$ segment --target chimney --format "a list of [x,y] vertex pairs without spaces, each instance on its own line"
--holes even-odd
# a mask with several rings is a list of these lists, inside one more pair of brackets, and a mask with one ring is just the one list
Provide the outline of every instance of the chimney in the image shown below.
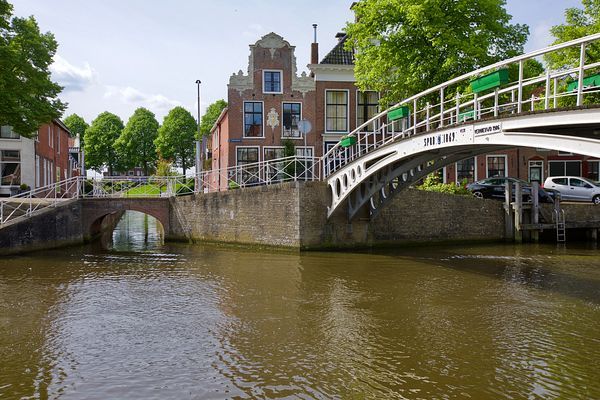
[[314,35],[314,39],[312,44],[311,45],[311,64],[318,64],[319,60],[318,59],[318,52],[317,31],[317,24],[313,24]]

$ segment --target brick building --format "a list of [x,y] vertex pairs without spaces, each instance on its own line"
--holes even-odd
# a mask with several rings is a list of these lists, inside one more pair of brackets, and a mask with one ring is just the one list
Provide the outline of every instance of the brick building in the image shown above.
[[72,176],[72,170],[73,164],[69,156],[69,130],[60,120],[56,119],[49,123],[42,125],[38,130],[37,135],[32,138],[23,137],[13,131],[10,126],[0,126],[0,196],[9,196],[17,191],[22,184],[31,188],[35,188],[48,185]]

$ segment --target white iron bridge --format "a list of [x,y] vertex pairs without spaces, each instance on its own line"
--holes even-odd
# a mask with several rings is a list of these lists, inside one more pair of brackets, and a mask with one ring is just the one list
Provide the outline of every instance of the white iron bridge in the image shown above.
[[[453,79],[402,101],[367,121],[345,137],[322,157],[323,176],[327,181],[330,191],[329,217],[343,204],[347,202],[348,217],[352,219],[363,207],[369,206],[369,216],[374,216],[397,193],[431,173],[445,166],[476,155],[514,147],[544,148],[591,156],[600,157],[600,61],[588,59],[586,49],[600,46],[600,33],[536,51],[491,65]],[[579,66],[554,71],[547,69],[538,75],[525,77],[525,63],[549,53],[566,51],[579,53]],[[518,75],[512,83],[509,78],[511,69]]]

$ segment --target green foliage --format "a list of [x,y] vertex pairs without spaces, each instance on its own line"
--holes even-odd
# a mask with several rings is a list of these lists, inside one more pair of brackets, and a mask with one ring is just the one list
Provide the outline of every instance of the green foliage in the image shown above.
[[227,103],[224,99],[220,99],[213,103],[208,106],[205,113],[202,117],[200,127],[200,132],[201,136],[205,136],[209,134],[212,127],[218,118],[221,113],[223,109],[227,107]]
[[346,28],[347,35],[346,48],[355,50],[356,58],[355,72],[358,86],[363,90],[376,90],[382,94],[381,104],[389,104],[398,101],[465,73],[521,53],[529,31],[526,25],[510,24],[511,16],[505,11],[505,0],[362,0],[353,6],[358,22],[349,23]]
[[159,159],[156,167],[156,171],[155,175],[159,177],[172,176],[176,174],[173,168],[172,167],[172,162],[163,159]]
[[144,108],[138,108],[129,119],[119,138],[115,141],[115,148],[119,156],[119,159],[124,160],[122,164],[125,170],[140,166],[143,167],[145,176],[149,175],[150,170],[154,169],[158,156],[157,157],[156,147],[154,142],[157,138],[159,125],[153,113]]
[[[600,32],[600,0],[582,0],[583,9],[575,8],[568,8],[565,12],[565,23],[560,25],[553,26],[550,30],[555,39],[553,44],[558,44]],[[577,46],[548,54],[544,57],[549,67],[554,70],[564,68],[571,68],[579,66],[580,51],[580,47]],[[586,56],[587,62],[600,60],[600,46],[596,43],[586,45]]]
[[71,114],[65,118],[63,122],[67,127],[71,133],[72,137],[76,137],[78,133],[80,136],[80,140],[83,140],[85,132],[89,126],[82,117],[76,114]]
[[49,67],[53,60],[57,47],[57,42],[50,32],[42,34],[36,21],[33,17],[24,18],[12,17],[12,5],[5,0],[0,1],[0,125],[11,125],[14,131],[26,137],[32,137],[41,124],[50,122],[53,118],[59,118],[66,107],[66,103],[61,102],[57,97],[63,88],[51,80]]
[[121,167],[114,145],[115,141],[119,138],[123,129],[123,122],[118,116],[109,112],[103,112],[93,121],[91,125],[85,132],[84,146],[86,167],[99,170],[103,167],[107,167],[110,174]]
[[[582,0],[583,9],[575,8],[568,8],[565,12],[565,23],[552,27],[550,31],[555,39],[553,44],[558,44],[600,32],[600,0]],[[554,52],[545,55],[544,58],[549,68],[554,70],[578,67],[580,56],[580,46],[575,46],[569,48]],[[596,42],[586,44],[585,55],[587,64],[600,60],[600,44]],[[596,104],[600,102],[600,95],[596,94],[589,94],[584,96],[584,104]],[[559,106],[569,106],[577,104],[575,96],[570,96],[559,99]],[[562,81],[558,90],[560,92],[564,92],[569,82]],[[588,72],[588,74],[593,74],[593,72]]]
[[421,190],[442,193],[461,195],[471,196],[472,195],[470,191],[466,189],[466,181],[464,184],[458,185],[454,183],[444,184],[441,179],[440,175],[437,173],[432,173],[427,176],[424,180],[422,185],[417,187],[417,188]]
[[158,135],[155,141],[156,148],[159,156],[165,159],[173,161],[175,165],[182,166],[184,175],[189,167],[194,163],[195,148],[194,143],[197,126],[196,122],[190,112],[181,107],[174,107],[164,119],[162,126],[158,129]]
[[290,139],[283,139],[281,143],[284,148],[284,157],[290,157],[295,155],[295,146],[294,142]]

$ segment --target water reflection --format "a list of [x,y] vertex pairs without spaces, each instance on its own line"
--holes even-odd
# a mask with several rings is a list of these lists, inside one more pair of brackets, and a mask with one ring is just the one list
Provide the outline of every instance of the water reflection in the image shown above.
[[151,399],[174,398],[431,398],[522,399],[600,398],[600,290],[600,262],[595,249],[503,246],[421,249],[363,254],[336,253],[274,254],[226,248],[164,244],[152,230],[141,234],[145,218],[135,216],[115,229],[112,249],[78,248],[0,260],[0,360],[0,398]]
[[164,242],[164,231],[162,226],[157,219],[147,214],[136,211],[127,210],[122,216],[113,231],[107,231],[103,233],[99,241],[101,248],[117,251],[126,251],[139,252],[160,249]]

